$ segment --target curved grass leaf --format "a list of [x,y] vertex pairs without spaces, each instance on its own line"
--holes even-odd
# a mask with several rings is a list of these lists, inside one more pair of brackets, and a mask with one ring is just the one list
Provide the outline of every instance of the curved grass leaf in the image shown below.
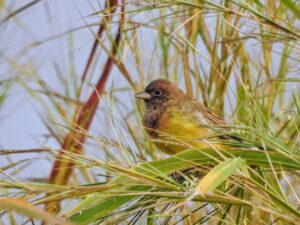
[[246,161],[239,158],[232,158],[234,159],[229,159],[219,164],[215,167],[207,174],[201,179],[196,188],[194,194],[197,195],[197,194],[204,195],[212,191],[216,188],[235,172],[238,168],[244,167],[245,169],[246,165]]

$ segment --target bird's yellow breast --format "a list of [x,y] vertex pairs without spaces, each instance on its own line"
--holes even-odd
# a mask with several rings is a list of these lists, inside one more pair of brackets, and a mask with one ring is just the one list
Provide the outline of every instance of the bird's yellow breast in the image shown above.
[[215,134],[213,130],[209,129],[209,128],[203,119],[203,125],[200,124],[199,120],[195,120],[193,114],[185,113],[180,111],[175,108],[172,108],[166,111],[162,117],[158,127],[156,130],[158,136],[155,141],[157,146],[166,153],[171,154],[177,153],[184,150],[195,147],[198,148],[206,148],[210,146],[207,139],[211,137]]

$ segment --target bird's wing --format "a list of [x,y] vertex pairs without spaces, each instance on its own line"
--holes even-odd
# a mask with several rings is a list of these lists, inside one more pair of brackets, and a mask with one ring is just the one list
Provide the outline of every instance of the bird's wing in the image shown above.
[[196,100],[191,100],[191,99],[187,101],[182,101],[182,102],[179,107],[183,115],[187,115],[184,117],[188,117],[187,120],[192,120],[200,126],[206,126],[210,129],[215,131],[216,133],[216,137],[218,137],[224,139],[229,139],[237,141],[242,142],[241,138],[234,135],[230,134],[230,130],[223,119],[209,110],[204,106],[201,104]]
[[[192,115],[193,119],[200,125],[214,125],[219,126],[221,127],[226,125],[225,121],[220,117],[213,113],[204,106],[197,101],[195,100],[190,100],[186,101],[182,101],[182,102],[179,107],[182,112],[187,114],[188,115]],[[226,129],[225,126],[224,129]]]

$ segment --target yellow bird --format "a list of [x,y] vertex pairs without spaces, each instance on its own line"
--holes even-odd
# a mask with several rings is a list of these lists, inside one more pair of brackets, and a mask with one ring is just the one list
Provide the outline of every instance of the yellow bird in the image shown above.
[[225,135],[228,129],[224,120],[210,111],[204,106],[196,100],[191,98],[175,85],[169,81],[164,79],[158,79],[151,82],[145,89],[145,90],[135,95],[136,98],[144,100],[145,106],[145,112],[143,116],[143,125],[148,133],[159,149],[169,154],[174,154],[187,149],[194,148],[202,149],[203,148],[224,146],[224,144],[220,144],[224,139],[238,141],[242,141],[237,137]]

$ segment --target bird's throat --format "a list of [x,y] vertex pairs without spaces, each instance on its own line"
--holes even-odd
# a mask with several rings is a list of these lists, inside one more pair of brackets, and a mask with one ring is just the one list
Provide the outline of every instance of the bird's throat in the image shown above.
[[157,137],[158,135],[156,131],[155,131],[160,125],[161,121],[164,117],[165,110],[161,107],[162,108],[151,109],[153,110],[147,110],[144,115],[143,120],[143,124],[150,135],[152,137]]

